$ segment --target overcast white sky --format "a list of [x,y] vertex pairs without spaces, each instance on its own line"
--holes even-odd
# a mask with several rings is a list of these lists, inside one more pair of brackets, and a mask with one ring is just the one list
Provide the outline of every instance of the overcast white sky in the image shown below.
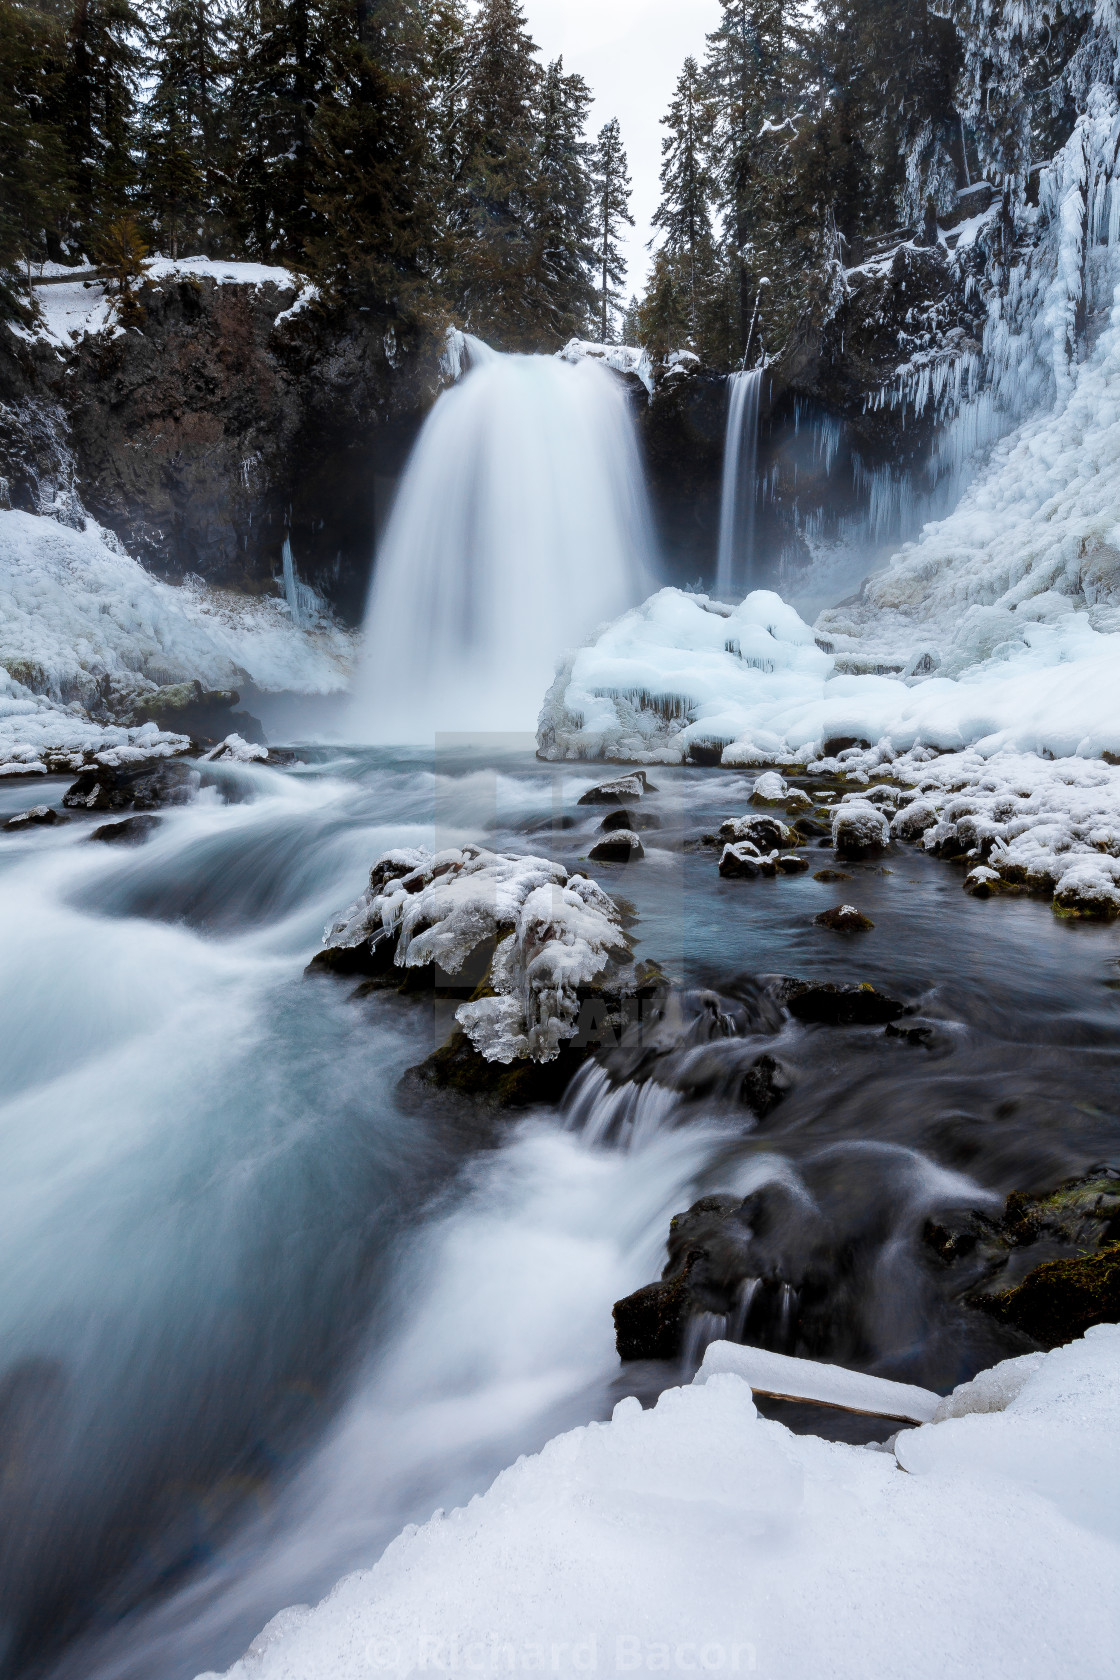
[[592,135],[613,116],[619,117],[634,188],[631,206],[636,225],[629,239],[627,293],[640,290],[650,259],[644,247],[651,234],[650,219],[657,205],[662,114],[666,111],[681,64],[689,53],[702,57],[705,35],[716,26],[720,13],[719,0],[523,0],[527,23],[545,61],[563,54],[566,70],[581,72],[597,98],[588,123]]

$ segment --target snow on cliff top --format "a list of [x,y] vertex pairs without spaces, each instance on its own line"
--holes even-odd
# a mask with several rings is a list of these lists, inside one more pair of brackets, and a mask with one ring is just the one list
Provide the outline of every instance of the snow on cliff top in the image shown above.
[[229,1673],[229,1680],[399,1680],[418,1671],[484,1674],[753,1673],[784,1680],[827,1674],[831,1680],[1051,1680],[1057,1672],[1113,1673],[1120,1621],[1115,1583],[1120,1557],[1120,1327],[1109,1324],[1021,1369],[946,1410],[977,1409],[899,1433],[893,1452],[798,1436],[757,1414],[748,1383],[737,1375],[700,1373],[693,1386],[666,1391],[650,1411],[631,1398],[619,1402],[611,1422],[573,1430],[509,1469],[468,1506],[404,1531],[372,1569],[348,1577],[315,1609],[297,1605],[278,1614]]
[[[44,337],[57,347],[69,348],[75,340],[110,328],[123,332],[119,324],[114,328],[113,302],[101,282],[87,275],[67,282],[59,265],[49,265],[55,268],[49,283],[34,286],[35,296],[43,317],[43,325],[31,330],[13,327],[23,338]],[[186,278],[209,278],[217,283],[260,287],[268,284],[297,295],[294,303],[277,318],[288,318],[315,296],[315,289],[284,267],[200,258],[173,259],[156,256],[145,264],[145,277],[156,282]]]

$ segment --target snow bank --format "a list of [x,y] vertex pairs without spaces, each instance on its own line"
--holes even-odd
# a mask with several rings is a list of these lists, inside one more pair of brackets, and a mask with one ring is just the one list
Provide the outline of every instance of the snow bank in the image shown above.
[[604,972],[613,955],[629,949],[614,902],[590,879],[539,857],[499,854],[471,845],[435,853],[405,850],[386,853],[374,864],[369,890],[324,934],[327,948],[350,948],[395,939],[394,964],[405,968],[435,963],[448,974],[458,975],[470,953],[486,940],[498,940],[489,975],[490,995],[460,1006],[455,1017],[485,1060],[506,1063],[525,1056],[543,1062],[556,1058],[561,1041],[576,1034],[579,1005],[577,988],[588,985]]
[[186,738],[104,725],[106,717],[127,715],[131,704],[160,685],[196,679],[212,690],[251,681],[263,690],[330,694],[346,687],[353,636],[334,625],[298,628],[280,599],[248,598],[198,585],[175,588],[153,577],[92,523],[82,532],[29,513],[0,510],[0,774],[47,768],[50,759],[70,755],[78,766],[87,755],[129,747],[142,737],[150,746],[182,751]]
[[666,1392],[649,1412],[634,1399],[620,1401],[611,1422],[574,1430],[509,1469],[467,1507],[403,1532],[373,1569],[346,1578],[316,1609],[293,1607],[274,1619],[228,1676],[235,1680],[366,1680],[371,1673],[401,1677],[423,1670],[484,1673],[760,1673],[772,1680],[891,1680],[903,1673],[915,1680],[1051,1680],[1055,1672],[1112,1673],[1120,1622],[1115,1583],[1120,1554],[1120,1326],[1103,1326],[1041,1360],[1005,1408],[902,1431],[891,1453],[795,1435],[757,1415],[748,1383],[730,1373]]
[[681,762],[708,746],[718,746],[726,765],[805,760],[834,736],[889,742],[896,752],[924,745],[946,752],[974,745],[984,755],[1006,748],[1065,756],[1120,752],[1120,634],[1094,628],[1088,613],[1042,600],[1017,618],[1010,641],[1002,610],[992,620],[975,613],[962,624],[957,644],[971,661],[958,675],[903,678],[904,657],[895,658],[896,675],[843,674],[790,606],[769,591],[756,591],[732,611],[699,596],[667,588],[604,631],[562,668],[545,700],[538,726],[539,751],[548,759],[613,757],[642,763]]
[[248,678],[263,690],[332,693],[346,685],[353,638],[333,625],[306,630],[293,626],[288,608],[279,598],[250,598],[196,584],[175,588],[153,577],[121,549],[115,538],[91,525],[79,532],[44,517],[6,510],[0,513],[0,663],[27,685],[59,703],[93,698],[106,675],[146,678],[158,684],[197,678],[213,689]]

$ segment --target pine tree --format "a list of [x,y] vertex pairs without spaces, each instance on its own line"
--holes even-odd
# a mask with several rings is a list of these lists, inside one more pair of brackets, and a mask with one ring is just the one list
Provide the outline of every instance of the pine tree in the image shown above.
[[627,267],[621,245],[624,227],[635,225],[629,208],[631,184],[618,118],[613,118],[600,130],[593,157],[591,170],[594,228],[592,247],[596,278],[598,326],[600,341],[605,344],[613,341],[616,320],[620,313],[621,289]]
[[533,228],[537,98],[540,73],[519,0],[483,0],[466,37],[458,148],[462,162],[451,209],[454,275],[451,295],[469,329],[505,348],[530,347],[534,342],[534,303],[539,302],[533,272],[535,249]]
[[0,316],[27,316],[30,307],[30,264],[44,259],[57,244],[57,227],[67,202],[66,163],[58,131],[51,118],[63,65],[63,36],[54,19],[16,0],[0,0]]
[[238,245],[246,254],[268,261],[300,261],[310,241],[323,233],[322,222],[313,209],[312,125],[321,99],[329,89],[328,15],[323,0],[243,0],[231,23],[234,49],[230,98],[232,127],[239,137],[238,155],[230,183],[229,202]]
[[582,76],[564,73],[562,59],[549,64],[541,86],[538,122],[539,136],[535,157],[536,186],[532,218],[535,250],[533,260],[541,340],[559,343],[586,333],[595,298],[588,271],[592,260],[591,187],[588,144],[584,138],[587,111],[592,97]]
[[148,74],[152,79],[142,118],[143,153],[142,200],[156,240],[177,257],[183,245],[214,255],[221,240],[226,206],[222,111],[227,97],[227,28],[225,15],[214,0],[156,0],[149,24]]
[[440,197],[427,163],[429,140],[426,109],[428,37],[413,7],[401,0],[332,0],[325,37],[328,44],[324,66],[326,86],[311,127],[312,206],[319,225],[305,246],[307,264],[333,297],[404,325],[422,316],[433,301]]
[[135,138],[136,104],[145,24],[129,0],[77,0],[71,17],[66,46],[66,68],[61,97],[63,131],[73,185],[75,234],[87,247],[95,239],[99,228],[128,212],[137,177]]
[[664,236],[664,249],[679,260],[687,288],[690,344],[695,346],[704,296],[714,267],[710,207],[713,185],[706,162],[711,146],[712,111],[703,94],[699,66],[691,56],[685,62],[667,115],[661,121],[670,131],[662,141],[661,200],[652,219]]

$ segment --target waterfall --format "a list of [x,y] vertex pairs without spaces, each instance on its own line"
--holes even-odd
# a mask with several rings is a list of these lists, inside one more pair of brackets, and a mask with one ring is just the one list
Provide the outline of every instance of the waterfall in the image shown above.
[[728,416],[725,439],[715,593],[720,600],[737,603],[753,586],[755,493],[759,400],[762,377],[761,369],[731,374],[729,378]]
[[652,550],[651,520],[625,393],[609,372],[587,361],[573,365],[548,356],[502,355],[467,337],[471,370],[439,397],[414,447],[378,554],[365,618],[363,654],[350,722],[355,739],[420,743],[439,731],[532,730],[559,660],[598,626],[640,601],[649,588]]

